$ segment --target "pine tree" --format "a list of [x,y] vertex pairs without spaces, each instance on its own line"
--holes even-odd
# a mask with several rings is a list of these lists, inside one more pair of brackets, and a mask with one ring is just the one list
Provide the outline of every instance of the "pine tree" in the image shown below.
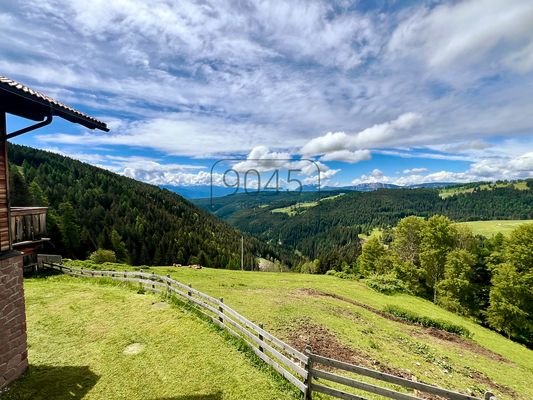
[[447,254],[444,272],[444,279],[437,284],[438,303],[449,310],[459,314],[467,315],[469,311],[469,303],[471,299],[473,288],[471,283],[472,269],[475,262],[474,255],[463,249],[454,249]]
[[64,202],[59,205],[60,223],[59,227],[60,229],[62,242],[67,253],[74,254],[80,243],[80,228],[77,222],[73,206],[70,202]]
[[31,206],[40,206],[44,207],[48,206],[48,200],[44,192],[37,182],[35,180],[30,184],[29,189],[29,193],[31,201]]
[[115,253],[117,261],[123,263],[128,262],[128,253],[125,244],[117,230],[113,229],[111,233],[111,241],[112,247]]
[[380,259],[386,254],[386,250],[380,240],[374,236],[372,236],[365,242],[362,248],[362,252],[357,261],[358,268],[361,274],[365,276],[368,276],[376,272],[377,268],[377,264]]
[[443,278],[447,254],[454,246],[456,237],[456,233],[451,221],[447,217],[440,215],[436,215],[429,218],[423,230],[423,238],[421,244],[421,251],[420,255],[421,265],[426,271],[427,283],[429,287],[433,289],[433,301],[437,303],[437,286],[440,280]]
[[503,254],[504,262],[493,267],[492,287],[490,293],[490,304],[487,311],[487,320],[492,327],[505,333],[508,337],[515,336],[529,343],[533,342],[533,224],[525,224],[515,229],[504,243]]

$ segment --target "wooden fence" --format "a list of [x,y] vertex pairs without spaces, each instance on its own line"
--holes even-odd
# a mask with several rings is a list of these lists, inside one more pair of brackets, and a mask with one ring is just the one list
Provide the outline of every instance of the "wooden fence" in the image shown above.
[[[232,335],[246,342],[253,352],[262,360],[269,365],[303,393],[304,399],[311,400],[313,392],[325,394],[337,398],[351,400],[367,400],[363,397],[337,389],[338,385],[343,385],[360,391],[398,400],[421,400],[415,393],[419,391],[452,400],[479,400],[478,398],[430,385],[324,357],[313,353],[311,348],[306,348],[305,353],[301,352],[264,330],[262,326],[252,322],[225,304],[222,298],[218,299],[203,293],[188,285],[179,282],[167,276],[147,273],[140,271],[110,271],[75,269],[43,259],[42,266],[74,276],[82,277],[105,278],[137,284],[145,290],[173,295],[187,301],[215,324],[224,329]],[[414,395],[397,391],[354,379],[321,369],[321,365],[331,370],[339,370],[396,385],[406,389],[415,389]],[[485,400],[497,400],[488,391],[485,395]],[[332,383],[337,387],[325,386],[326,382]]]
[[[327,381],[357,389],[366,392],[375,394],[392,399],[405,400],[420,400],[414,395],[400,392],[326,371],[320,368],[321,365],[332,369],[339,370],[400,386],[400,387],[412,389],[430,394],[439,396],[446,399],[455,400],[473,400],[478,398],[471,396],[451,391],[435,386],[423,383],[351,364],[314,354],[310,348],[307,348],[305,352],[308,357],[308,384],[311,392],[323,393],[335,397],[348,400],[363,400],[364,398],[358,395],[348,393],[339,389],[315,383],[314,380],[318,380]],[[491,392],[486,392],[484,396],[485,400],[495,400],[495,396]]]

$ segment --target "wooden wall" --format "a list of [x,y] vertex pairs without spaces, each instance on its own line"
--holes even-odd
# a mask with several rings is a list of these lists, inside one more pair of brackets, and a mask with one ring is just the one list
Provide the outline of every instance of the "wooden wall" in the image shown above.
[[5,140],[6,128],[5,113],[0,113],[0,252],[6,251],[11,248],[10,241],[10,235],[9,222],[10,218],[9,213],[8,188],[9,184],[8,171],[7,148],[7,141]]

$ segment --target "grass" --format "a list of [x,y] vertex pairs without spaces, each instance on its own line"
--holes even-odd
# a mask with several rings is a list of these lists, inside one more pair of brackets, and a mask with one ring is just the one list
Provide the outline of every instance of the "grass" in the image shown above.
[[310,208],[316,207],[320,202],[325,201],[332,200],[341,197],[344,193],[339,194],[330,196],[322,198],[318,201],[298,202],[289,206],[285,207],[277,208],[271,210],[271,213],[282,213],[286,214],[290,217],[294,216],[305,211]]
[[[499,399],[517,398],[522,399],[533,399],[533,389],[530,383],[533,379],[533,352],[470,320],[446,311],[428,301],[404,294],[389,296],[377,293],[359,282],[343,280],[336,277],[287,273],[271,273],[231,271],[227,270],[153,267],[149,270],[156,273],[167,274],[184,283],[192,283],[194,287],[216,297],[223,297],[226,303],[254,321],[264,323],[266,329],[288,341],[297,336],[306,336],[305,327],[314,324],[326,328],[343,347],[350,349],[368,359],[379,360],[380,364],[401,372],[415,375],[419,380],[462,391],[468,390],[479,396],[489,389],[497,394]],[[469,330],[473,339],[447,340],[435,336],[422,327],[389,319],[367,308],[382,310],[390,305],[399,305],[406,310],[414,310],[418,314],[461,326]],[[312,344],[317,338],[303,337]],[[322,294],[334,294],[345,299],[336,298]],[[357,301],[365,306],[357,306]]]
[[[294,392],[280,379],[273,379],[272,373],[257,367],[247,354],[232,343],[218,330],[182,308],[164,302],[155,295],[140,295],[130,288],[63,276],[25,280],[30,368],[23,378],[14,383],[2,396],[2,400],[27,399],[180,399],[285,399],[294,397]],[[138,344],[143,350],[137,354],[125,355],[124,350],[133,344]]]
[[[505,236],[509,235],[514,229],[523,224],[533,223],[533,220],[490,220],[486,221],[478,221],[458,222],[457,225],[464,225],[469,227],[475,235],[481,235],[489,237],[501,232]],[[367,240],[372,237],[382,238],[382,230],[379,228],[374,228],[369,235],[363,234],[359,234],[359,237],[364,240]]]
[[523,224],[529,223],[533,223],[533,220],[492,220],[488,221],[473,221],[457,223],[460,225],[465,225],[469,227],[474,234],[482,235],[488,237],[490,237],[496,234],[501,232],[505,236],[509,235],[514,229]]
[[[495,188],[499,188],[512,187],[518,190],[528,190],[527,183],[526,181],[518,181],[514,182],[488,183],[477,185],[475,186],[480,190],[492,190]],[[442,188],[439,192],[440,197],[444,199],[451,196],[458,194],[462,194],[471,193],[474,191],[474,187],[470,184],[465,186],[455,186],[444,188]]]
[[[66,391],[86,393],[88,399],[110,398],[189,399],[248,398],[261,399],[290,398],[291,392],[270,374],[260,369],[210,325],[179,308],[153,308],[152,303],[160,301],[154,295],[140,295],[120,287],[107,287],[79,278],[55,277],[47,280],[31,279],[26,284],[30,346],[31,372],[13,387],[6,399],[82,398],[68,395]],[[293,344],[310,343],[317,353],[357,363],[370,362],[372,367],[407,376],[415,375],[418,380],[480,396],[490,389],[501,399],[533,399],[533,352],[467,319],[448,312],[425,300],[404,294],[389,296],[375,292],[359,282],[343,280],[332,276],[184,268],[152,267],[151,272],[169,275],[216,297],[224,297],[224,302],[255,322],[262,322],[267,330]],[[464,327],[472,334],[472,339],[461,338],[445,332],[444,336],[421,326],[388,318],[382,311],[393,305],[414,311],[417,315]],[[145,344],[144,353],[127,357],[121,353],[131,343]],[[127,266],[115,265],[115,269],[134,269]],[[124,380],[124,375],[136,378]],[[347,350],[352,358],[346,358]],[[320,330],[308,329],[315,326]]]

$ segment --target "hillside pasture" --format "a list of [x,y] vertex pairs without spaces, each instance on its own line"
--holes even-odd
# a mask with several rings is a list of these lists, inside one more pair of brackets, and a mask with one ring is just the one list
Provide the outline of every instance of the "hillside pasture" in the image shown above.
[[451,196],[458,194],[465,194],[474,192],[474,190],[492,190],[495,188],[513,188],[517,190],[528,190],[527,181],[517,181],[515,182],[510,182],[488,183],[473,184],[469,184],[462,186],[454,186],[443,188],[439,191],[440,197],[444,199]]
[[340,193],[338,194],[322,198],[317,201],[313,201],[295,202],[295,203],[285,207],[275,208],[270,211],[273,213],[281,213],[286,214],[290,217],[294,216],[305,211],[310,208],[318,206],[321,202],[336,199],[340,197],[345,193]]
[[[191,283],[196,288],[215,297],[223,297],[225,303],[257,323],[263,323],[267,330],[301,350],[309,344],[317,354],[407,377],[415,376],[418,380],[480,396],[487,390],[493,391],[501,399],[533,399],[533,351],[479,325],[475,321],[450,313],[428,301],[405,294],[389,296],[372,291],[363,283],[330,276],[284,273],[275,273],[206,269],[153,267],[148,270],[156,274],[169,275],[180,282]],[[472,335],[471,339],[461,337],[436,329],[426,328],[399,320],[383,312],[390,305],[396,305],[422,316],[440,320],[466,328]],[[116,269],[131,269],[120,265]]]
[[291,399],[296,394],[286,384],[241,351],[218,330],[184,309],[165,302],[156,295],[139,294],[127,286],[62,276],[25,280],[30,367],[26,374],[0,395],[2,400],[127,399],[203,399],[210,400],[233,399]]
[[458,223],[458,225],[462,225],[466,226],[470,228],[474,234],[489,237],[501,233],[505,236],[509,235],[514,229],[521,225],[529,223],[533,223],[533,220],[490,220],[488,221],[471,221]]

